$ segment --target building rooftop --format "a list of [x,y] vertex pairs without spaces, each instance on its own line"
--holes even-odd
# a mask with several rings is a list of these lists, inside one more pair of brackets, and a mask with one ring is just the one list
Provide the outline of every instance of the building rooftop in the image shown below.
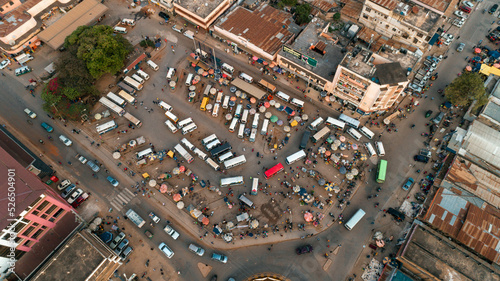
[[406,14],[406,16],[403,16],[403,21],[424,31],[429,32],[435,25],[440,19],[441,15],[423,7],[418,5],[409,5],[405,3],[400,2],[397,6],[394,12],[401,15],[401,10],[408,6],[409,11]]
[[310,3],[310,5],[320,10],[321,12],[326,13],[331,11],[332,9],[337,7],[338,6],[334,1],[316,0],[311,1],[313,2],[306,1]]
[[267,53],[274,54],[279,51],[283,44],[289,41],[295,35],[287,28],[292,22],[291,14],[275,9],[265,3],[253,11],[248,10],[242,7],[238,7],[225,16],[220,19],[217,24],[218,27],[231,33],[244,38]]
[[342,14],[350,18],[356,19],[357,20],[363,8],[363,3],[360,2],[355,0],[347,0],[341,10],[341,14]]
[[449,281],[473,280],[492,281],[496,281],[500,280],[500,276],[497,270],[462,247],[443,236],[426,226],[420,221],[416,220],[407,236],[407,240],[401,247],[397,259],[411,264],[417,270],[423,270],[433,276],[438,280]]
[[224,0],[213,0],[209,1],[203,0],[174,0],[173,3],[180,6],[185,9],[197,15],[202,18],[205,18],[209,16],[218,6],[224,2]]
[[[280,55],[297,64],[309,70],[315,74],[328,80],[333,79],[333,74],[336,70],[344,55],[341,51],[341,47],[335,44],[335,41],[328,38],[329,34],[324,32],[327,28],[329,24],[316,17],[311,20],[311,21],[306,27],[288,47],[301,54],[291,54],[282,50],[280,51]],[[300,55],[308,56],[308,57],[317,61],[316,66],[312,66],[304,61],[304,58]]]
[[404,82],[408,80],[406,73],[401,66],[400,62],[394,62],[392,63],[388,63],[377,65],[374,77],[378,78],[381,84],[396,84],[402,82]]
[[483,112],[480,115],[481,117],[486,119],[491,122],[492,122],[498,126],[499,124],[500,126],[500,99],[493,96],[492,96],[489,101],[484,108]]
[[467,200],[467,196],[462,196],[444,188],[439,188],[434,197],[431,205],[424,219],[437,229],[453,237],[457,236],[461,229],[470,204]]
[[374,3],[389,10],[391,10],[395,9],[399,1],[395,0],[369,0],[369,1]]
[[470,126],[462,144],[461,150],[459,148],[458,154],[467,158],[476,163],[481,163],[482,166],[486,166],[495,173],[499,174],[500,166],[500,131],[490,127],[476,120]]
[[[453,0],[419,0],[421,1],[415,0],[411,0],[411,2],[413,2],[423,6],[427,6],[440,12],[444,13],[450,4],[451,2],[452,4]],[[459,2],[457,1],[455,0],[455,2]]]

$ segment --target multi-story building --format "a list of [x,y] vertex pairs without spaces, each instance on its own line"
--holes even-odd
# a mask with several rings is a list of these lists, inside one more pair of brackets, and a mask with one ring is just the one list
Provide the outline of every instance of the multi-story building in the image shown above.
[[[172,1],[175,13],[179,16],[183,18],[194,25],[198,26],[203,29],[207,30],[214,21],[218,18],[228,9],[229,9],[234,1],[230,0],[217,0],[213,1],[191,0],[175,0]],[[160,0],[166,7],[170,7],[169,2],[170,0]]]

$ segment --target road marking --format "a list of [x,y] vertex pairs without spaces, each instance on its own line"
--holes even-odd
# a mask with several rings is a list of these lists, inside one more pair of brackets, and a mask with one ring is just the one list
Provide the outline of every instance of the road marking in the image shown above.
[[110,203],[117,211],[120,211],[123,206],[124,206],[133,199],[136,195],[126,188],[120,192]]

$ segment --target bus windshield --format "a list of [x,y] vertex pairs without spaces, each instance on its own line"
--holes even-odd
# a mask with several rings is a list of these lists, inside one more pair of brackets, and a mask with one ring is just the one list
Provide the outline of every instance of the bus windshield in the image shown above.
[[382,159],[382,161],[381,159],[378,166],[377,179],[377,183],[384,183],[385,181],[386,174],[387,170],[387,161]]

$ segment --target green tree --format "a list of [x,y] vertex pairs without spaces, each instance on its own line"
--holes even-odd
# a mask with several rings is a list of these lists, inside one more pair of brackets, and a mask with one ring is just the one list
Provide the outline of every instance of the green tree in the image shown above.
[[[112,27],[101,25],[95,26],[81,26],[65,39],[65,47],[75,54],[77,58],[84,62],[88,71],[93,78],[97,79],[106,73],[115,73],[119,71],[123,68],[126,57],[132,48],[129,42],[119,35],[114,35]],[[70,47],[75,46],[75,48]]]
[[445,88],[445,96],[452,104],[460,106],[467,106],[475,100],[477,100],[475,107],[475,109],[487,103],[487,96],[484,85],[484,82],[480,74],[475,72],[464,72],[461,76],[456,78],[452,83]]
[[336,21],[340,20],[341,16],[342,15],[338,12],[333,15],[333,20]]
[[311,6],[307,3],[303,4],[302,4],[296,7],[295,12],[295,22],[299,25],[307,23],[311,20],[309,17],[309,16],[311,12]]

